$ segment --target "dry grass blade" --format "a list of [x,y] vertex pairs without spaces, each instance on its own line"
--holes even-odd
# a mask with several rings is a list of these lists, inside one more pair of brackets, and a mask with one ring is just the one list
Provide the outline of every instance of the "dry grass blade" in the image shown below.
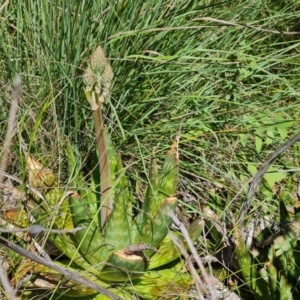
[[[205,282],[209,283],[210,282],[209,277],[198,254],[196,249],[195,248],[186,228],[185,227],[179,220],[172,211],[168,211],[168,213],[167,213],[171,218],[175,224],[180,230],[182,234],[186,240],[190,250],[197,264],[200,269]],[[209,284],[205,287],[203,282],[200,281],[199,277],[196,272],[196,275],[193,274],[194,277],[196,282],[197,282],[202,286],[204,291],[206,290],[210,291],[207,299],[213,300],[217,299],[216,293],[212,285]],[[183,255],[186,253],[184,253],[182,248],[180,248],[180,252],[181,250]]]
[[[9,115],[8,126],[6,135],[4,143],[4,147],[3,154],[0,167],[0,181],[0,185],[1,187],[5,176],[2,174],[5,172],[7,167],[10,150],[11,143],[17,115],[19,101],[19,97],[21,88],[21,79],[19,75],[17,75],[14,82],[13,87],[11,106]],[[1,265],[0,268],[0,279],[3,286],[6,292],[8,299],[16,299],[15,292],[10,284],[8,279],[5,274]],[[2,195],[2,190],[0,190],[0,198]]]
[[57,234],[73,233],[77,232],[77,231],[85,229],[85,227],[79,227],[71,229],[62,230],[48,229],[44,228],[41,226],[37,224],[34,224],[27,228],[23,228],[7,229],[8,230],[0,228],[0,232],[5,233],[27,232],[28,232],[32,235],[36,235],[42,232],[56,233]]
[[180,230],[182,234],[185,238],[188,244],[193,257],[195,260],[201,271],[202,276],[200,278],[192,263],[188,254],[184,247],[173,234],[169,234],[170,237],[176,245],[186,260],[188,264],[189,269],[195,281],[195,285],[198,295],[198,299],[207,299],[214,300],[218,299],[229,300],[240,300],[240,297],[235,293],[231,291],[218,279],[212,275],[207,274],[202,262],[200,258],[197,253],[192,241],[189,236],[187,230],[184,225],[180,222],[173,212],[169,211],[168,214],[176,225]]
[[0,13],[1,13],[3,9],[4,11],[4,7],[5,8],[8,6],[9,2],[9,0],[6,0],[2,5],[0,8]]
[[[7,167],[9,153],[10,151],[11,142],[15,125],[17,114],[18,109],[19,97],[21,89],[21,79],[19,75],[17,75],[14,82],[13,89],[11,105],[9,116],[8,125],[7,131],[4,143],[4,148],[0,167],[0,171],[5,172]],[[3,183],[4,177],[1,172],[0,175],[0,184]]]

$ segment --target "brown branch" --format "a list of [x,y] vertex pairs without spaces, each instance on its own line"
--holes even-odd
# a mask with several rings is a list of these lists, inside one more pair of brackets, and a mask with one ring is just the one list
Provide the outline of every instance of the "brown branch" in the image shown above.
[[[0,197],[1,199],[3,194],[1,187],[5,178],[4,174],[7,168],[10,150],[13,133],[17,116],[19,98],[21,87],[21,79],[19,75],[17,75],[14,81],[12,92],[11,106],[9,115],[7,131],[6,136],[4,142],[3,153],[0,165]],[[5,290],[8,299],[12,300],[16,299],[15,292],[10,284],[8,279],[1,265],[0,267],[0,280]],[[2,10],[4,6],[2,6],[1,9]],[[7,1],[4,5],[8,3]]]
[[[214,287],[208,282],[210,282],[209,277],[199,256],[195,248],[186,228],[179,220],[171,210],[170,209],[167,213],[168,215],[179,229],[186,240],[192,255],[200,270],[202,275],[203,279],[204,282],[209,283],[205,286],[205,285],[200,279],[198,275],[195,279],[195,281],[199,283],[203,288],[204,291],[208,291],[208,297],[207,299],[213,300],[217,299],[216,293]],[[181,252],[184,256],[185,252],[185,251]]]
[[[21,76],[17,75],[14,82],[11,102],[11,106],[9,115],[8,126],[6,135],[4,143],[4,148],[1,162],[0,167],[0,171],[5,172],[7,168],[8,163],[8,159],[10,151],[11,143],[12,138],[16,120],[18,108],[19,98],[21,87]],[[3,183],[4,177],[1,172],[0,175],[0,184]]]

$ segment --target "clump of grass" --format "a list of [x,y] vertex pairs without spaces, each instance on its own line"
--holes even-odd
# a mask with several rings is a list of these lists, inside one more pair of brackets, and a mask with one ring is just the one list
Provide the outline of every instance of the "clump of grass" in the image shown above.
[[[180,149],[182,161],[181,187],[184,200],[196,199],[184,208],[184,213],[201,213],[201,207],[207,205],[226,220],[231,218],[230,213],[237,216],[249,181],[270,152],[296,131],[299,120],[298,106],[299,58],[299,6],[296,1],[240,1],[235,2],[195,1],[158,2],[125,0],[114,4],[110,1],[79,3],[61,0],[49,2],[39,2],[27,0],[18,5],[9,4],[1,13],[1,68],[0,83],[5,87],[16,72],[21,72],[24,83],[17,133],[12,150],[11,172],[21,177],[24,169],[23,156],[19,146],[23,142],[43,162],[58,171],[62,179],[67,181],[62,148],[67,134],[79,150],[82,161],[89,160],[94,141],[90,110],[85,102],[81,78],[85,65],[80,63],[85,58],[100,44],[104,47],[114,69],[115,79],[111,88],[112,96],[110,103],[104,108],[106,122],[111,129],[118,148],[124,155],[131,170],[135,173],[135,164],[144,164],[149,161],[149,148],[157,147],[157,152],[165,153],[169,139],[174,137],[181,121],[183,120]],[[262,212],[275,213],[277,204],[272,192],[278,180],[288,181],[299,164],[299,155],[295,145],[293,150],[289,151],[278,160],[257,198],[265,202],[253,201],[254,209],[264,202]],[[1,119],[7,114],[9,101],[0,109]],[[8,99],[4,88],[0,91],[2,99]],[[1,130],[0,141],[4,140],[5,130]],[[143,161],[136,159],[142,153]],[[138,178],[144,177],[144,173],[138,173]],[[132,174],[132,185],[136,179]]]

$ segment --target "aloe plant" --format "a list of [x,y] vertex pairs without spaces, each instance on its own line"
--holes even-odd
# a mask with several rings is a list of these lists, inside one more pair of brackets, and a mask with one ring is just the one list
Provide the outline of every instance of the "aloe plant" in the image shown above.
[[[74,233],[55,234],[50,232],[48,238],[68,259],[56,263],[75,270],[85,277],[107,288],[113,283],[112,291],[126,299],[132,299],[136,296],[141,296],[146,299],[161,297],[165,299],[173,299],[175,295],[183,295],[193,283],[193,279],[185,269],[180,257],[180,253],[167,235],[173,221],[167,214],[168,210],[175,211],[177,204],[176,195],[179,171],[178,141],[174,142],[166,156],[164,164],[160,173],[154,154],[152,156],[149,178],[149,185],[145,193],[142,206],[137,214],[133,211],[134,201],[125,176],[126,170],[122,163],[120,154],[115,151],[107,129],[104,124],[102,113],[103,104],[109,93],[113,71],[100,45],[92,54],[84,74],[85,94],[93,112],[98,153],[96,164],[100,167],[91,174],[89,181],[82,174],[71,144],[67,143],[66,149],[70,177],[69,188],[63,189],[53,172],[28,155],[27,160],[27,170],[30,186],[40,190],[42,197],[31,192],[27,205],[27,212],[42,226],[60,230],[82,228]],[[93,299],[106,299],[105,295],[97,295],[94,290],[64,279],[56,272],[42,265],[35,265],[31,271],[34,274],[38,274],[46,280],[57,283],[55,291],[69,297],[94,295]],[[196,239],[202,231],[202,221],[196,220],[188,229],[192,239]],[[20,280],[28,271],[29,266],[22,264],[18,270],[16,280]],[[33,279],[32,284],[38,286],[38,282]],[[184,239],[178,234],[178,238]]]
[[[234,234],[236,255],[240,266],[241,271],[246,283],[259,299],[299,299],[299,291],[298,282],[300,274],[299,267],[300,258],[299,253],[300,247],[299,242],[300,230],[299,219],[300,215],[298,210],[299,204],[299,200],[294,206],[294,218],[290,218],[285,205],[281,198],[279,207],[281,222],[276,231],[272,233],[272,228],[264,230],[269,234],[268,238],[254,243],[252,254],[247,247],[238,229],[235,230]],[[262,232],[261,236],[265,236]]]

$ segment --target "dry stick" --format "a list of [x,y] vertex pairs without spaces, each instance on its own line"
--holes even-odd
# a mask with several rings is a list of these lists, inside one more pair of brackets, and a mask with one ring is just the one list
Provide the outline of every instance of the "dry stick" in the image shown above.
[[275,160],[278,156],[298,141],[300,140],[300,131],[299,133],[295,135],[283,144],[269,156],[265,162],[261,167],[254,177],[248,191],[246,200],[243,202],[238,219],[240,223],[239,227],[241,231],[242,230],[244,225],[245,220],[245,216],[249,213],[248,212],[250,206],[250,202],[255,193],[255,192],[257,188],[261,182],[264,175],[270,166]]
[[3,286],[7,296],[9,300],[16,300],[15,292],[10,283],[1,265],[0,270],[0,278],[2,286]]
[[[14,82],[13,87],[11,106],[9,115],[8,126],[6,135],[4,143],[4,147],[3,154],[0,167],[0,171],[5,172],[7,167],[10,150],[11,142],[15,125],[17,115],[19,99],[19,96],[21,88],[21,79],[19,75],[17,75]],[[0,172],[0,184],[3,183],[4,177]]]
[[27,228],[20,228],[8,229],[4,229],[0,228],[0,233],[11,233],[24,232],[28,232],[32,235],[36,235],[42,232],[51,233],[61,234],[72,233],[76,233],[77,231],[85,229],[87,227],[78,227],[71,229],[60,230],[52,229],[47,229],[37,224],[35,224]]
[[[20,179],[12,175],[5,172],[2,172],[0,169],[0,177],[1,175],[7,178],[9,178],[21,184],[24,184],[24,182]],[[27,188],[43,201],[46,201],[42,194],[36,189],[32,187],[28,184],[25,184],[26,188]],[[0,183],[0,187],[4,187],[5,185],[6,184]]]
[[[16,121],[18,108],[19,98],[21,87],[21,78],[18,74],[15,78],[14,83],[12,89],[12,95],[11,104],[8,123],[7,131],[4,143],[4,148],[0,166],[0,187],[2,186],[4,179],[4,174],[7,168],[10,149],[12,139]],[[12,300],[16,299],[14,290],[10,284],[1,265],[0,266],[0,279],[3,286],[7,295],[8,299]],[[0,188],[0,199],[2,198],[3,194]]]
[[214,289],[209,283],[210,281],[208,277],[208,275],[195,248],[186,228],[185,227],[179,220],[171,210],[170,209],[167,213],[170,218],[172,219],[175,224],[180,230],[182,234],[186,240],[190,250],[196,262],[200,269],[202,275],[206,283],[207,282],[208,283],[209,297],[208,299],[213,300],[217,299],[215,290]]
[[85,278],[76,272],[68,270],[68,269],[55,264],[51,261],[48,261],[37,255],[7,240],[0,236],[0,244],[7,248],[12,250],[23,256],[28,258],[38,263],[46,266],[68,277],[77,282],[93,289],[97,292],[102,294],[112,299],[121,300],[123,299],[108,290],[89,280]]
[[3,9],[4,11],[4,7],[5,8],[8,6],[9,2],[9,0],[6,0],[0,8],[0,13],[1,13]]
[[188,264],[189,269],[192,275],[195,280],[195,285],[197,293],[200,299],[204,298],[203,297],[203,294],[200,289],[201,287],[204,292],[205,290],[204,286],[203,284],[189,256],[189,255],[183,245],[181,240],[177,237],[171,232],[170,231],[169,236],[177,247],[184,257]]

